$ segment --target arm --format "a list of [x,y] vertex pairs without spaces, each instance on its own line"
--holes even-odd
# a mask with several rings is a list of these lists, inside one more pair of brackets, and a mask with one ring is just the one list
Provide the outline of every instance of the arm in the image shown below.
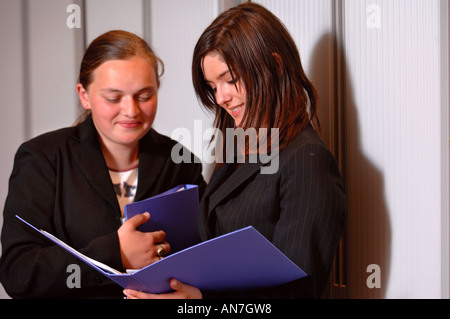
[[[52,152],[44,149],[41,145],[33,142],[22,145],[17,152],[9,185],[9,191],[3,214],[4,220],[2,234],[2,254],[0,264],[0,279],[9,295],[15,298],[60,297],[77,294],[85,297],[92,290],[97,290],[112,285],[94,270],[49,241],[44,237],[30,229],[14,217],[17,214],[38,227],[50,232],[72,246],[71,238],[75,235],[85,240],[85,244],[76,248],[86,255],[110,265],[115,268],[120,266],[120,253],[118,235],[114,228],[104,231],[102,235],[89,237],[89,235],[71,232],[70,227],[73,222],[70,217],[77,217],[76,212],[82,209],[69,203],[63,205],[57,198],[63,187],[60,182],[65,178],[60,176],[61,164],[52,157]],[[81,289],[69,290],[66,282],[69,275],[66,268],[71,264],[78,264],[81,269]],[[79,220],[77,225],[85,230],[87,223],[93,221]],[[81,201],[78,194],[73,194],[73,201]],[[72,216],[68,214],[66,210],[71,210]]]
[[[59,254],[59,247],[50,244],[45,238],[29,229],[14,217],[16,213],[38,227],[50,231],[54,231],[51,222],[53,216],[56,181],[56,169],[39,149],[30,142],[21,146],[16,155],[14,165],[9,184],[9,191],[3,214],[4,221],[2,235],[2,253],[0,267],[1,281],[9,295],[13,297],[34,297],[43,296],[56,288],[53,282],[57,282],[61,290],[66,278],[54,278],[55,274],[64,274],[66,269],[62,269],[62,265],[68,265],[70,261],[65,254]],[[53,276],[54,280],[48,280]]]
[[344,231],[347,212],[346,200],[338,167],[330,152],[320,144],[306,144],[299,147],[289,154],[285,164],[281,166],[280,189],[280,217],[274,232],[273,243],[283,251],[287,256],[304,270],[309,276],[291,284],[291,296],[319,298],[327,281],[337,245]]

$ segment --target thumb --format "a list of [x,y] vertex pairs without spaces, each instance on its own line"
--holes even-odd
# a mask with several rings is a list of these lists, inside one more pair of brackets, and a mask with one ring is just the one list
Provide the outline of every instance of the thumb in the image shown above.
[[171,279],[170,284],[171,288],[176,291],[179,290],[183,287],[181,283],[182,282],[180,282],[176,279],[172,278],[174,279]]
[[147,212],[146,212],[142,214],[139,214],[133,217],[126,221],[127,224],[136,229],[138,227],[144,223],[149,220],[150,216],[151,215]]

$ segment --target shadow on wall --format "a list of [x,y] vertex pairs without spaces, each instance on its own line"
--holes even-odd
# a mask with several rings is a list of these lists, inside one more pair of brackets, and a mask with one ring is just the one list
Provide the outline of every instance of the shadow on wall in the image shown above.
[[[347,225],[345,261],[344,265],[346,288],[336,296],[331,288],[331,298],[336,297],[341,298],[345,296],[349,298],[375,299],[384,298],[389,278],[391,251],[391,228],[384,193],[384,180],[383,173],[363,154],[358,121],[358,109],[366,106],[355,104],[353,97],[353,89],[344,49],[336,40],[332,33],[323,35],[314,48],[312,58],[310,77],[316,86],[319,96],[319,108],[318,113],[325,142],[329,145],[331,137],[335,140],[336,145],[341,145],[341,164],[347,196],[349,211]],[[338,117],[342,122],[342,138],[337,140],[338,136],[334,133],[330,134],[331,122],[329,105],[333,105],[336,110],[336,126]],[[371,265],[379,266],[379,271],[371,269]],[[334,79],[330,79],[330,74],[338,74]],[[341,104],[341,114],[338,113],[339,100]],[[335,90],[330,90],[334,84]],[[338,58],[332,60],[333,55]],[[373,287],[376,283],[379,288]]]

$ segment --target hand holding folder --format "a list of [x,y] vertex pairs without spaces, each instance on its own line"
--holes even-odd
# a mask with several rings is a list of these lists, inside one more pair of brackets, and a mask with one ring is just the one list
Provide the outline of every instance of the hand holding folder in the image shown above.
[[125,269],[139,269],[158,260],[163,256],[168,254],[170,251],[170,244],[165,240],[166,236],[164,231],[144,232],[139,231],[137,228],[144,223],[149,221],[151,217],[149,213],[146,213],[137,215],[130,219],[125,221],[117,231],[117,233],[119,240],[122,264]]
[[[185,230],[187,225],[179,220],[196,220],[196,210],[194,213],[187,208],[192,204],[195,197],[198,206],[198,194],[195,186],[189,185],[186,189],[178,192],[176,188],[152,198],[151,203],[161,202],[152,206],[151,217],[160,216],[160,220],[173,221],[175,225],[152,225],[152,218],[142,227],[142,231],[164,230],[167,234],[166,240],[171,244],[175,243],[176,251],[164,258],[132,273],[122,273],[88,257],[82,254],[44,230],[40,230],[18,216],[16,217],[64,249],[124,288],[142,291],[150,293],[163,293],[171,290],[169,282],[173,277],[186,284],[205,290],[213,291],[242,290],[280,285],[307,276],[304,272],[255,229],[251,226],[187,247],[188,242],[199,241],[196,223],[194,232]],[[174,213],[182,211],[189,211],[195,218],[168,215],[170,211],[169,206],[177,208]],[[134,203],[131,208],[140,208],[133,212],[128,206],[127,211],[128,219],[134,214],[139,214],[139,209],[145,209],[143,203]],[[185,209],[179,211],[180,206]]]
[[156,196],[140,201],[128,204],[124,208],[125,218],[129,219],[135,216],[146,212],[150,212],[150,220],[136,229],[145,232],[152,232],[162,230],[166,232],[166,241],[171,245],[171,254],[198,243],[201,241],[198,231],[197,220],[197,214],[199,202],[198,187],[195,185],[186,184],[180,185]]

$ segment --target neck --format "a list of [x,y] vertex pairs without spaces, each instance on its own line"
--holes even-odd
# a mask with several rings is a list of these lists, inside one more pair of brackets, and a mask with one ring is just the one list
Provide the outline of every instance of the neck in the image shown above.
[[137,167],[139,163],[138,152],[138,144],[133,147],[127,146],[123,146],[107,147],[102,142],[102,152],[106,162],[108,169],[115,171],[125,171],[133,169]]

